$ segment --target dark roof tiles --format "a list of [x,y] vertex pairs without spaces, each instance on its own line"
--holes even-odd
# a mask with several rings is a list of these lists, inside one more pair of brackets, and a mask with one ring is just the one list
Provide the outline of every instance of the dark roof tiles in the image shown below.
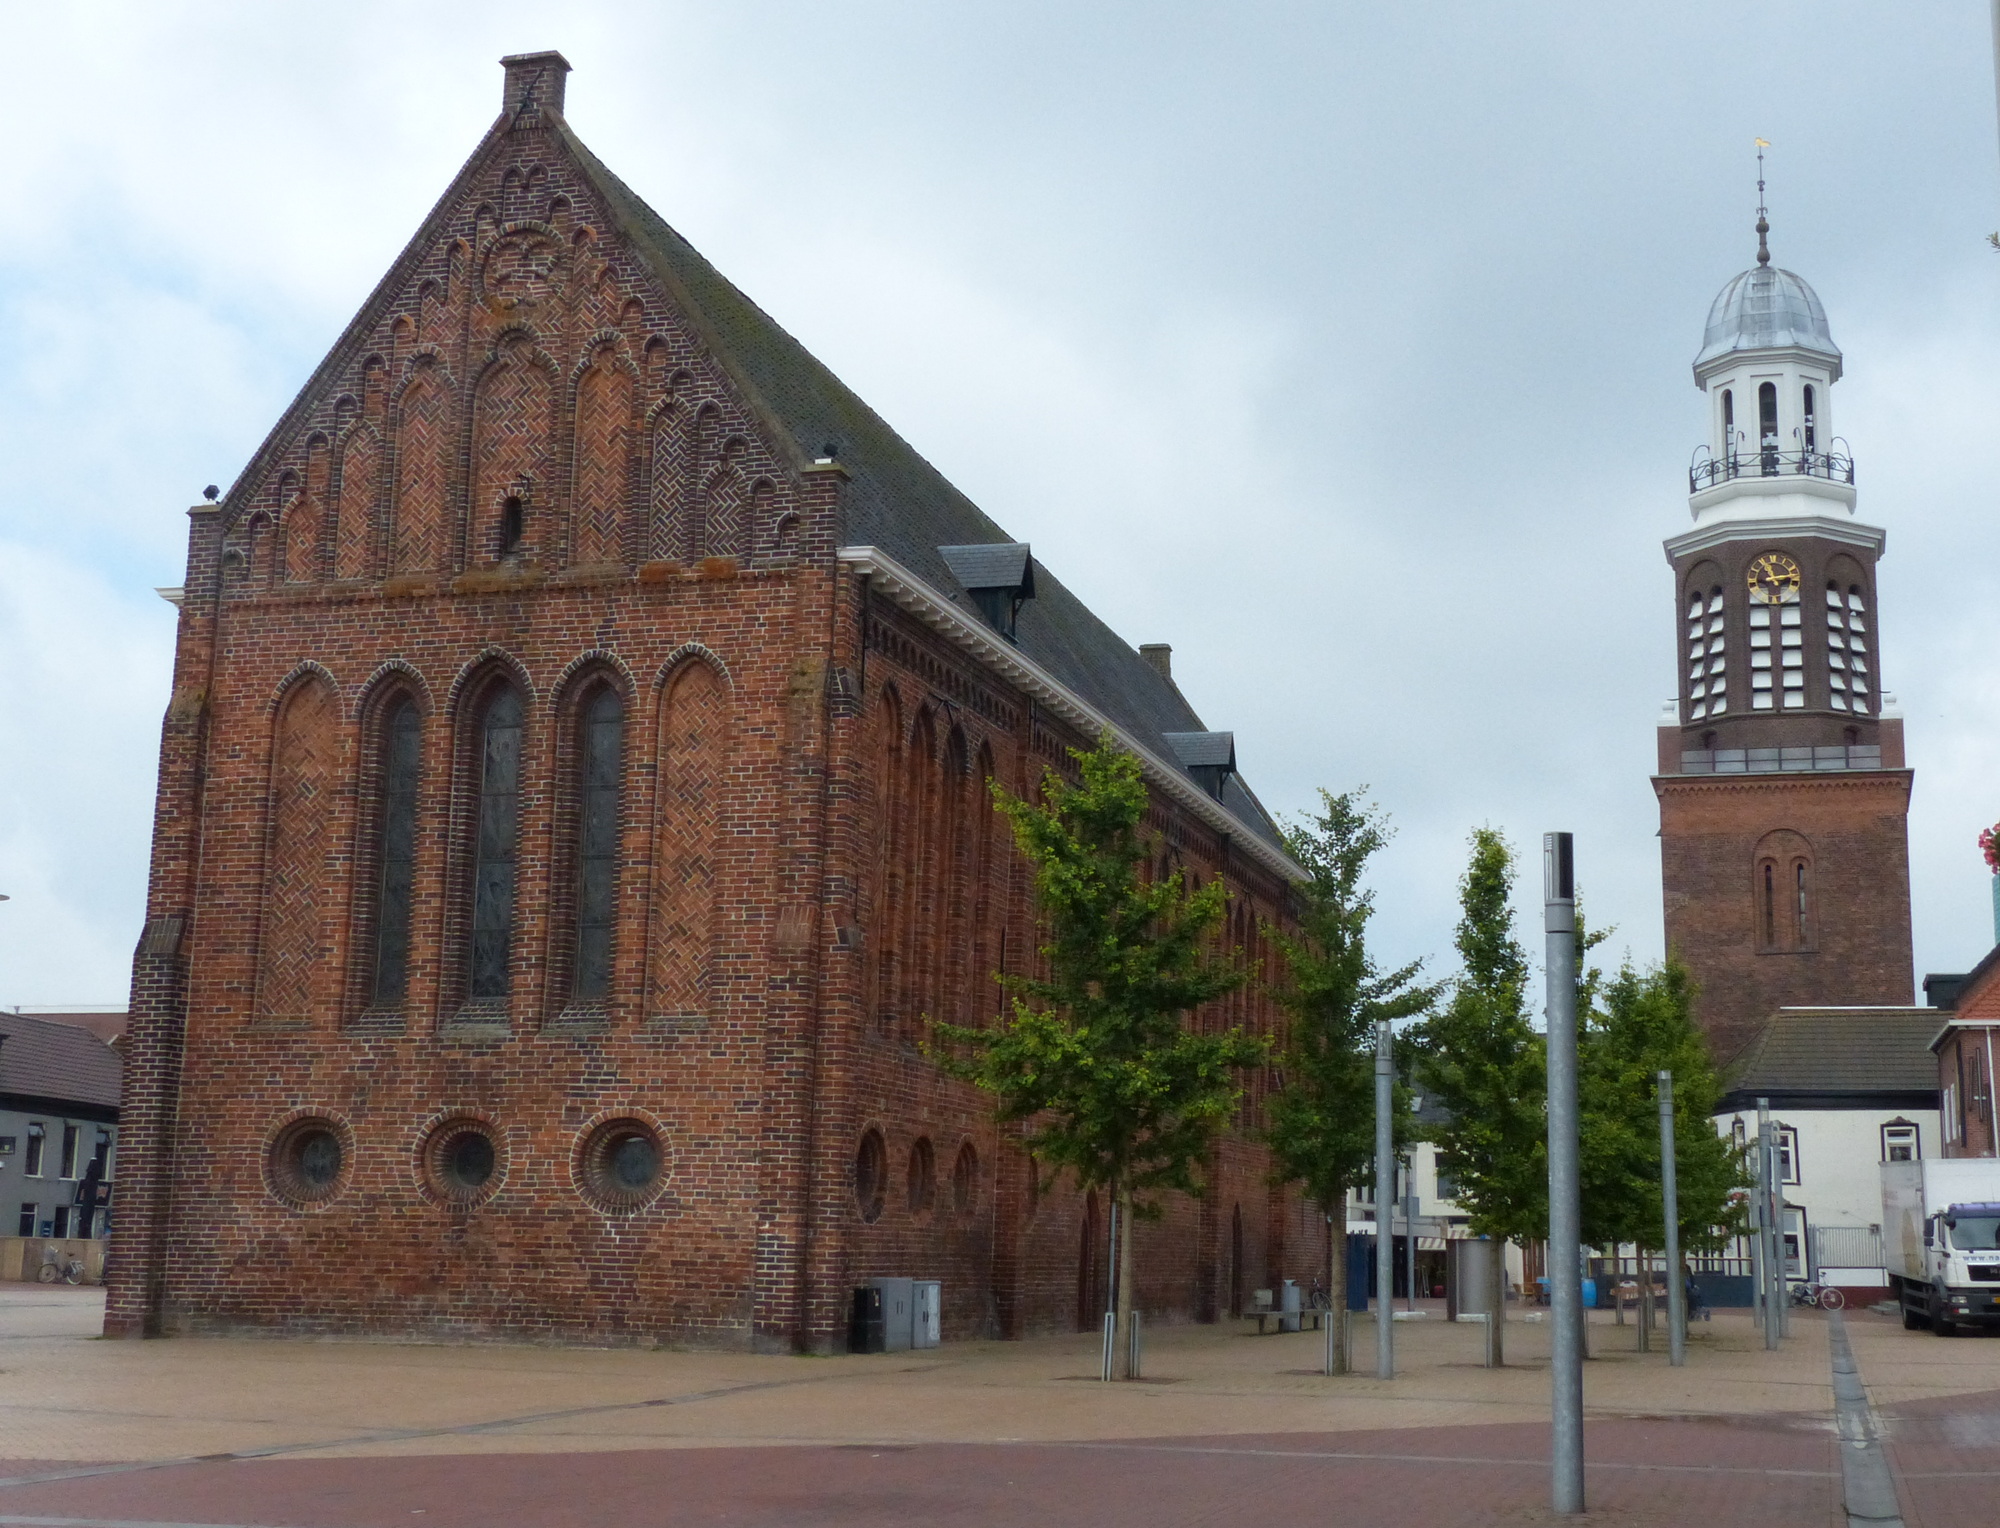
[[120,1101],[123,1063],[118,1053],[85,1027],[0,1011],[0,1076],[0,1093],[53,1101],[116,1108]]
[[1926,1007],[1785,1009],[1772,1016],[1727,1072],[1724,1084],[1732,1095],[1904,1093],[1938,1090],[1938,1070],[1928,1044],[1940,1025],[1940,1014]]

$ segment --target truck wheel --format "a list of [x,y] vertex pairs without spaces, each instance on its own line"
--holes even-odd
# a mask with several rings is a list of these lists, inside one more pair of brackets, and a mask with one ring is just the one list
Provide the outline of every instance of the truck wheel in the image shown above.
[[1903,1326],[1905,1330],[1910,1331],[1920,1330],[1928,1324],[1923,1314],[1905,1303],[1901,1308]]
[[1937,1300],[1934,1305],[1932,1320],[1933,1331],[1940,1337],[1949,1337],[1957,1335],[1958,1329],[1957,1325],[1946,1313],[1942,1300]]

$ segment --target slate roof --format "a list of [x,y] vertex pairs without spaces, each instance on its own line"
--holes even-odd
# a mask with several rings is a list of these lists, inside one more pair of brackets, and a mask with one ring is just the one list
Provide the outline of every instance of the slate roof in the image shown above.
[[1937,1062],[1929,1047],[1940,1018],[1935,1010],[1919,1007],[1784,1009],[1773,1015],[1727,1071],[1721,1111],[1752,1106],[1759,1095],[1800,1107],[1936,1107],[1939,1088]]
[[[593,181],[628,238],[705,334],[715,355],[792,444],[802,462],[814,460],[831,444],[851,480],[844,493],[840,544],[877,546],[976,618],[979,612],[939,548],[1016,542],[781,326],[728,280],[583,145],[560,118],[552,127]],[[1022,651],[1166,760],[1174,757],[1165,735],[1210,731],[1173,684],[1098,618],[1036,558],[1032,569],[1036,597],[1021,606],[1014,635]],[[1255,834],[1276,846],[1282,843],[1274,822],[1239,776],[1230,779],[1222,803]]]
[[123,1062],[117,1052],[85,1027],[0,1011],[0,1095],[117,1109],[120,1101]]

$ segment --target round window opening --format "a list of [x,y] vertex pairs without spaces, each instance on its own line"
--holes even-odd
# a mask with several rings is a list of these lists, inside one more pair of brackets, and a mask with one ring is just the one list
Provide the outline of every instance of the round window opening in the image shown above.
[[857,1207],[863,1220],[871,1223],[878,1219],[884,1207],[887,1173],[886,1150],[880,1130],[870,1129],[863,1136],[857,1148],[854,1167],[854,1190]]
[[493,1135],[483,1123],[461,1120],[448,1122],[433,1135],[425,1158],[431,1185],[444,1199],[457,1204],[471,1204],[485,1197],[494,1188],[498,1166],[498,1153]]
[[286,1127],[273,1142],[268,1159],[270,1183],[279,1196],[289,1202],[301,1205],[323,1202],[338,1194],[346,1161],[346,1149],[340,1129],[330,1120],[306,1117]]
[[586,1195],[604,1209],[636,1208],[651,1200],[663,1182],[664,1152],[659,1136],[651,1125],[641,1120],[619,1118],[596,1127],[585,1140],[581,1151],[580,1175]]

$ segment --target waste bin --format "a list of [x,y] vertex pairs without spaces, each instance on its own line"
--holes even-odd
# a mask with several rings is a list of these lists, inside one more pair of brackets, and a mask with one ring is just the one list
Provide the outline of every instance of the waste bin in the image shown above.
[[1280,1330],[1284,1332],[1296,1332],[1301,1330],[1301,1294],[1296,1280],[1284,1279],[1281,1285],[1280,1308]]
[[882,1289],[874,1286],[856,1287],[852,1292],[848,1347],[849,1353],[882,1353],[885,1349],[884,1301]]

